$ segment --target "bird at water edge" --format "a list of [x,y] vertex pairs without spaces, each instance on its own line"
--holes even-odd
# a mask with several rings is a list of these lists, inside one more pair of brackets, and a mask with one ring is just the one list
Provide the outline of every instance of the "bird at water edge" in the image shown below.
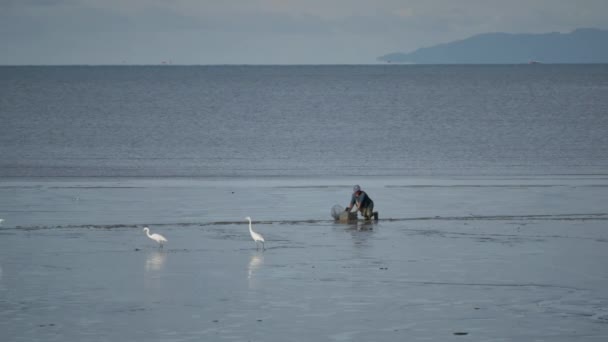
[[143,231],[146,232],[147,236],[151,239],[159,243],[161,249],[163,247],[163,243],[168,242],[168,241],[165,237],[161,235],[156,233],[152,234],[150,234],[150,231],[148,227],[144,227]]
[[249,221],[249,231],[252,238],[255,241],[256,245],[256,249],[259,249],[258,242],[261,242],[263,250],[265,250],[265,246],[264,245],[265,241],[262,235],[252,230],[252,221],[250,217],[249,216],[245,218]]

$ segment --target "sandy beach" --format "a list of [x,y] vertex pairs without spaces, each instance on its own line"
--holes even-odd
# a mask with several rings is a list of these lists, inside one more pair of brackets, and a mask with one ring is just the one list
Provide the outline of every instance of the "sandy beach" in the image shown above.
[[[62,178],[54,179],[11,179],[0,182],[0,216],[5,220],[0,228],[0,330],[6,341],[313,341],[461,341],[605,341],[608,337],[608,236],[607,223],[608,179],[600,176],[557,176],[553,177],[400,178],[340,179],[271,178],[263,179],[111,179]],[[361,183],[376,203],[381,219],[376,223],[338,224],[329,216],[332,204],[347,205],[353,182]],[[266,250],[257,250],[247,231],[245,216],[252,216],[254,229],[266,238]],[[170,241],[161,249],[141,231],[145,225]]]

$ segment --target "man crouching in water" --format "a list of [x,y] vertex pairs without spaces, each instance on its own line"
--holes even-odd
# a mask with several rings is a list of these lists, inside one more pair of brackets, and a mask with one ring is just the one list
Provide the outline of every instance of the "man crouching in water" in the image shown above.
[[378,213],[373,211],[374,203],[370,197],[365,193],[367,192],[362,191],[359,185],[354,185],[353,192],[350,203],[344,211],[350,212],[352,208],[355,204],[366,220],[371,220],[372,216],[374,217],[374,220],[378,220]]

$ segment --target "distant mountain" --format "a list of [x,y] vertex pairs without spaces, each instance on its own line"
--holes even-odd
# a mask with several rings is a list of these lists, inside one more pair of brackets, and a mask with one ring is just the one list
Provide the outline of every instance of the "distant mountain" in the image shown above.
[[388,62],[397,63],[434,64],[515,64],[536,61],[542,63],[608,63],[608,30],[586,28],[574,30],[570,33],[523,34],[491,33],[477,35],[466,39],[419,49],[409,53],[392,53],[379,57],[378,60]]

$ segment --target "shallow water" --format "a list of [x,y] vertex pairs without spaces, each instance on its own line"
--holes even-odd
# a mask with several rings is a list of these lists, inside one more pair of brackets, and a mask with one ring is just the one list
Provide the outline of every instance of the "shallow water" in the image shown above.
[[[375,201],[381,218],[377,223],[337,224],[329,216],[332,204],[346,204],[353,179],[129,179],[27,179],[3,181],[0,187],[0,208],[6,208],[0,234],[0,329],[10,341],[56,340],[60,341],[141,340],[178,341],[205,340],[297,341],[312,340],[355,341],[434,340],[505,340],[604,341],[608,336],[608,272],[604,264],[608,254],[607,211],[602,207],[608,198],[608,180],[602,177],[482,178],[373,178],[362,184]],[[254,218],[254,229],[266,237],[266,250],[258,250],[249,236],[244,216]],[[144,224],[170,240],[161,250],[141,232]]]
[[374,200],[382,218],[398,220],[443,217],[466,219],[475,217],[500,216],[509,217],[547,215],[589,215],[606,213],[605,203],[608,190],[608,177],[593,176],[460,177],[364,177],[317,178],[285,177],[248,178],[57,178],[7,179],[0,182],[0,206],[6,227],[39,228],[78,225],[101,227],[120,225],[192,225],[240,222],[247,215],[257,220],[288,223],[302,221],[331,221],[330,210],[334,204],[348,205],[352,184],[360,183]]

